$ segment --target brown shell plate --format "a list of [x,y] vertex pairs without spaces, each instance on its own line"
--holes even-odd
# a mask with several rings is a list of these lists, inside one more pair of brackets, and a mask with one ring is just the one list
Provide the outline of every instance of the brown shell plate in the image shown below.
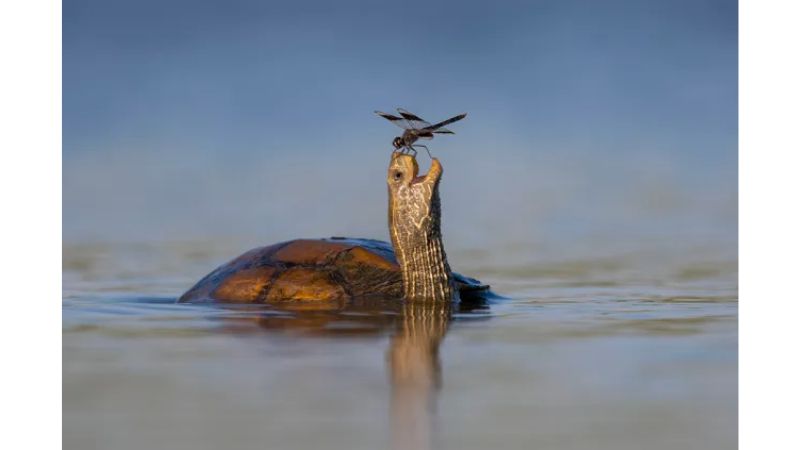
[[311,300],[330,301],[370,295],[385,297],[398,297],[402,295],[402,279],[391,246],[385,242],[364,239],[331,238],[327,239],[300,239],[251,250],[215,270],[201,280],[180,298],[180,302],[210,301],[244,303],[260,303],[287,300]]
[[[361,297],[402,298],[402,277],[391,246],[388,242],[376,240],[332,237],[327,239],[300,239],[251,250],[214,270],[179,298],[179,302],[200,302],[263,303],[290,300],[317,301],[335,301]],[[463,292],[485,291],[488,287],[473,279],[454,274]]]

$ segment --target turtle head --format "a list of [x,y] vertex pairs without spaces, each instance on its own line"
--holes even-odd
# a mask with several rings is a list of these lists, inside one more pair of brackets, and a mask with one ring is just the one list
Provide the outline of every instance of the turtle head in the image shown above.
[[440,226],[441,212],[438,188],[443,170],[439,161],[434,158],[427,174],[418,177],[419,167],[415,157],[401,152],[394,152],[390,162],[387,177],[389,196],[389,222],[390,234],[397,258],[402,270],[405,295],[407,299],[453,300],[454,291],[452,279],[443,246]]
[[418,176],[419,170],[419,166],[414,156],[397,151],[392,154],[391,162],[389,166],[387,178],[390,194],[390,198],[394,198],[402,193],[401,191],[427,192],[430,195],[424,196],[419,200],[425,200],[428,204],[432,199],[434,191],[438,191],[438,185],[443,171],[440,162],[435,157],[432,161],[431,167],[428,173],[422,176]]

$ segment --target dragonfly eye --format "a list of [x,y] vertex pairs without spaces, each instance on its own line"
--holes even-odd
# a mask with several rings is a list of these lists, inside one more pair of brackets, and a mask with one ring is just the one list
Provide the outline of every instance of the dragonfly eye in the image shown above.
[[398,149],[402,147],[402,142],[401,138],[397,137],[393,140],[393,146]]

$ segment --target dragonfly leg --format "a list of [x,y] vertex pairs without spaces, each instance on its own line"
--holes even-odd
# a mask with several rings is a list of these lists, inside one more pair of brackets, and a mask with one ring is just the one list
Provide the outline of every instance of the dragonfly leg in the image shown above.
[[412,156],[415,157],[416,157],[417,153],[416,148],[415,150],[414,146],[408,146],[407,149],[407,153],[410,154],[413,152]]
[[421,147],[425,149],[431,159],[433,159],[433,158],[429,150],[426,145],[417,144],[416,147]]

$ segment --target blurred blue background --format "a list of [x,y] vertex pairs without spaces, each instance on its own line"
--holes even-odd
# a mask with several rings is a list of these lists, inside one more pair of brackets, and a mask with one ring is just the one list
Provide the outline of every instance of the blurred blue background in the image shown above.
[[430,147],[446,168],[442,188],[446,243],[467,248],[497,243],[544,242],[723,241],[735,249],[737,226],[737,2],[729,0],[680,0],[448,2],[303,1],[65,0],[63,9],[63,233],[65,242],[150,241],[235,237],[265,243],[282,239],[336,235],[387,238],[385,170],[397,128],[372,113],[402,106],[433,122],[466,111],[469,117],[451,127],[457,134],[435,138]]

